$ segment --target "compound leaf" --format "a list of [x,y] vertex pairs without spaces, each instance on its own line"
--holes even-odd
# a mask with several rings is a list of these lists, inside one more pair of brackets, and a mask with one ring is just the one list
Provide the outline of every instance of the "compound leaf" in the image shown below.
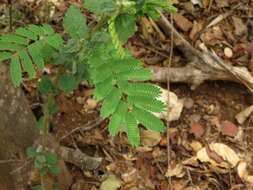
[[120,41],[123,43],[125,43],[133,34],[136,30],[136,19],[135,15],[127,14],[121,14],[116,17],[115,24],[116,31]]
[[77,6],[71,5],[63,19],[63,25],[65,30],[71,37],[75,38],[82,39],[86,38],[88,34],[88,30],[86,22],[86,19],[80,10]]
[[113,0],[85,0],[84,4],[84,8],[85,8],[94,13],[98,15],[105,14],[110,15],[116,11],[117,9],[116,2]]

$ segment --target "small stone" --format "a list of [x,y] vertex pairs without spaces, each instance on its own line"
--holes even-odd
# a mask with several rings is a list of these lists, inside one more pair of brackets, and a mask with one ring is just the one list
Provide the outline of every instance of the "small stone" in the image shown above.
[[184,107],[187,109],[193,108],[191,107],[195,104],[194,103],[193,99],[189,98],[186,98],[184,101]]
[[233,56],[233,52],[230,48],[226,47],[224,50],[224,53],[227,58],[231,58]]
[[192,122],[199,122],[201,118],[202,117],[198,114],[192,114],[191,116],[190,114],[189,120]]
[[90,110],[95,109],[97,105],[97,101],[95,99],[89,98],[87,101],[87,106],[88,110]]
[[84,105],[84,97],[78,96],[76,99],[76,101],[77,103],[82,105],[83,103]]

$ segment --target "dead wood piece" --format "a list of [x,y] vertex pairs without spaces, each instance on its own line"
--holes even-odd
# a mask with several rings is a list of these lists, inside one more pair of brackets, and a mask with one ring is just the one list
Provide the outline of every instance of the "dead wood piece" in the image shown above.
[[[182,75],[184,74],[174,74],[177,76],[177,80],[170,76],[170,82],[185,82],[192,83],[194,88],[205,80],[225,80],[237,82],[243,84],[253,93],[253,78],[249,71],[244,67],[237,67],[229,65],[224,64],[223,60],[220,58],[213,52],[208,51],[206,47],[202,43],[200,47],[202,51],[196,49],[187,41],[179,34],[173,26],[164,15],[161,10],[158,10],[161,16],[160,23],[163,27],[165,29],[173,32],[175,39],[175,44],[184,54],[186,58],[188,58],[191,63],[189,64],[193,67],[190,72],[188,67],[188,73],[185,77],[181,76],[179,79],[178,75]],[[156,77],[158,78],[167,74],[161,71],[162,75]],[[169,75],[172,75],[173,69],[172,67]],[[199,75],[194,77],[192,73]],[[185,79],[188,78],[188,81]],[[179,71],[181,70],[176,70]],[[165,79],[166,81],[166,76]]]
[[177,68],[170,68],[169,75],[166,67],[150,66],[147,67],[153,74],[151,81],[162,82],[166,82],[168,77],[170,78],[170,82],[175,83],[187,83],[192,84],[192,89],[196,89],[195,88],[206,80],[210,80],[212,81],[219,80],[223,80],[237,82],[237,80],[232,77],[230,76],[232,75],[223,72],[219,72],[215,71],[215,73],[213,72],[207,72],[207,73],[190,65],[190,66],[181,67]]
[[67,162],[71,163],[84,170],[93,170],[97,168],[98,168],[102,161],[102,158],[97,158],[89,156],[82,152],[78,149],[74,149],[62,146],[60,146],[59,149],[59,153],[62,159]]

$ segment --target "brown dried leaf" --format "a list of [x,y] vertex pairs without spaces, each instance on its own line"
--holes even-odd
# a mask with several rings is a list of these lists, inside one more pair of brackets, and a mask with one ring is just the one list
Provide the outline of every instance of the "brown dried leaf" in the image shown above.
[[[252,73],[253,71],[253,58],[251,58],[248,63],[248,67]],[[253,51],[252,50],[252,52],[253,52]]]
[[234,31],[235,35],[240,36],[241,36],[247,33],[247,28],[245,24],[244,24],[240,18],[232,16],[233,24],[235,30]]
[[141,144],[144,146],[152,147],[157,145],[160,142],[161,138],[162,138],[160,133],[155,131],[149,130],[147,130],[141,129]]
[[191,21],[190,21],[185,17],[180,14],[175,14],[174,13],[173,18],[176,24],[179,28],[185,32],[189,31],[192,27],[193,25]]
[[206,148],[206,151],[209,157],[214,160],[218,163],[220,163],[224,162],[224,159],[214,151],[213,152],[207,144],[205,148]]
[[179,164],[174,163],[174,164],[175,165],[171,166],[170,167],[167,171],[165,175],[166,177],[170,177],[175,176],[179,178],[183,177],[185,174],[184,170],[183,169],[183,165],[179,163]]
[[207,162],[211,164],[211,167],[215,168],[220,167],[228,169],[232,168],[236,166],[240,160],[239,156],[237,155],[235,151],[226,145],[221,143],[211,143],[209,146],[210,150],[214,152],[220,156],[224,161],[224,162],[217,163],[214,159],[210,158],[210,157],[207,152],[206,148],[203,148],[197,152],[197,154],[196,158],[202,162]]
[[236,125],[229,121],[225,121],[222,123],[221,132],[223,135],[231,136],[233,137],[237,135],[238,131],[238,129]]
[[193,133],[196,138],[201,138],[203,135],[205,131],[202,125],[196,122],[192,122],[190,126],[191,128],[190,129],[190,133]]

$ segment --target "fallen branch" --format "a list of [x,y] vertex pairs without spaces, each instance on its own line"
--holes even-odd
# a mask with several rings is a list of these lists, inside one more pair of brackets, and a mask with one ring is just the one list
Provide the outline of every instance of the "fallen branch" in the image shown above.
[[[224,64],[223,60],[220,58],[213,52],[208,51],[204,44],[201,44],[200,48],[202,51],[196,49],[187,41],[182,37],[164,15],[161,10],[158,10],[161,16],[160,22],[159,23],[165,31],[170,31],[174,33],[176,47],[180,49],[188,59],[190,63],[188,67],[180,68],[171,68],[169,75],[171,82],[185,82],[193,84],[192,89],[196,88],[200,84],[206,80],[226,80],[235,82],[243,84],[253,93],[253,78],[249,71],[244,67],[237,67],[229,65]],[[153,80],[164,82],[167,81],[167,72],[161,68],[160,70],[148,67],[154,72]]]
[[214,81],[219,80],[223,80],[227,81],[238,82],[238,80],[237,80],[229,74],[222,71],[222,72],[217,71],[213,72],[204,72],[201,70],[193,66],[189,65],[189,66],[175,68],[171,68],[169,74],[168,74],[167,69],[166,67],[154,66],[147,66],[146,68],[152,71],[153,75],[151,80],[153,81],[160,82],[166,82],[167,80],[168,75],[171,83],[187,83],[192,84],[192,88],[194,89],[199,85],[205,81],[208,80]]
[[71,163],[80,168],[83,170],[93,170],[97,168],[98,168],[102,161],[102,158],[90,157],[92,156],[87,155],[79,150],[80,149],[74,149],[62,146],[60,146],[58,152],[61,158],[66,162],[67,162]]

